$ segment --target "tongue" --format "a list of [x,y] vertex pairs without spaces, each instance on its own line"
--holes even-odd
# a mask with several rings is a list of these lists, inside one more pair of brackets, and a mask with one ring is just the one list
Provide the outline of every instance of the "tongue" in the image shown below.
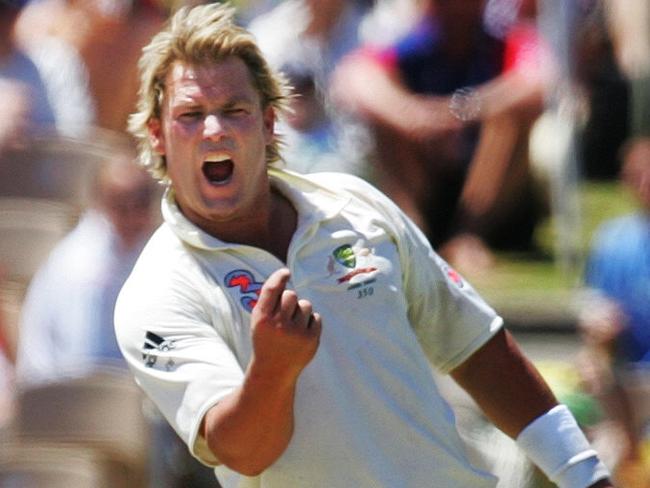
[[206,177],[210,182],[215,183],[221,183],[225,181],[232,175],[233,169],[233,165],[232,161],[228,160],[229,161],[211,162],[205,162],[203,166],[203,172]]

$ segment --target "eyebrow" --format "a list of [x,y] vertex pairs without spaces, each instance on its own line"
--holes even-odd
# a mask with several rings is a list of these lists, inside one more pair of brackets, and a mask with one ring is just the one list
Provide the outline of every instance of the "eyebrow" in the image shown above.
[[[171,99],[172,104],[171,105],[173,108],[178,107],[202,107],[205,103],[214,100],[204,94],[192,95],[194,94],[183,94],[179,97],[175,97]],[[255,105],[256,101],[253,97],[243,94],[234,94],[222,102],[218,103],[221,107],[231,107],[240,104]]]

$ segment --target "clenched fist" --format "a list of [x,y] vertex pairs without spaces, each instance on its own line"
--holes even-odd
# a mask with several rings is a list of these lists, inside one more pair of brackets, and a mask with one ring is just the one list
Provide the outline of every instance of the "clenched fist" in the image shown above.
[[256,373],[267,375],[275,381],[283,381],[293,382],[314,356],[318,348],[321,329],[321,316],[313,311],[309,300],[299,299],[295,291],[285,289],[290,276],[289,269],[283,268],[271,274],[262,287],[257,304],[253,310],[251,319],[253,358]]

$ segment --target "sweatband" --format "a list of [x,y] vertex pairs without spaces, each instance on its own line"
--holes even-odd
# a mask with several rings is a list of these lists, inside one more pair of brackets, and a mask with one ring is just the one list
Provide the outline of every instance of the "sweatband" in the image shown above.
[[536,419],[523,429],[516,439],[517,445],[523,450],[533,463],[539,467],[549,479],[561,488],[585,488],[600,480],[610,476],[608,469],[598,458],[596,451],[591,447],[587,439],[569,410],[565,405],[558,405]]

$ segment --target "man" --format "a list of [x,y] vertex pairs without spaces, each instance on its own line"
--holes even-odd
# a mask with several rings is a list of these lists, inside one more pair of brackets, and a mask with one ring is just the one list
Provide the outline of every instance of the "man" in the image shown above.
[[51,88],[53,107],[65,134],[83,138],[88,135],[89,125],[122,133],[125,128],[127,118],[135,102],[138,82],[136,64],[142,48],[154,33],[158,31],[168,15],[167,5],[174,3],[151,0],[128,1],[120,0],[41,0],[29,2],[16,25],[16,39],[31,55]]
[[30,283],[21,313],[17,361],[17,382],[23,388],[72,376],[84,376],[92,373],[94,369],[109,362],[124,367],[124,362],[117,345],[112,321],[114,304],[118,293],[151,232],[154,224],[152,205],[155,187],[146,173],[133,162],[132,151],[116,150],[98,171],[92,189],[93,204],[82,215],[76,227],[55,247]]
[[199,459],[214,467],[223,487],[494,487],[494,477],[469,465],[449,409],[436,388],[427,358],[467,389],[496,424],[518,441],[563,487],[608,487],[607,474],[565,408],[557,405],[553,395],[521,354],[496,315],[455,272],[434,254],[420,232],[389,200],[365,182],[345,174],[298,175],[267,166],[279,156],[273,123],[286,102],[286,89],[265,63],[250,34],[233,24],[233,11],[225,6],[207,5],[179,11],[164,31],[153,38],[143,53],[141,99],[129,127],[140,140],[142,161],[169,185],[162,205],[165,222],[149,241],[118,299],[115,316],[118,341],[135,377]]
[[[288,76],[297,96],[291,100],[291,113],[296,115],[289,118],[286,125],[276,127],[278,133],[286,134],[289,149],[282,154],[287,168],[303,173],[322,171],[338,171],[360,175],[368,173],[363,156],[366,137],[361,133],[357,124],[353,124],[345,114],[333,106],[330,96],[331,78],[336,67],[344,57],[358,47],[365,35],[363,27],[373,20],[373,3],[365,0],[290,0],[279,3],[272,9],[252,19],[247,28],[255,37],[268,65]],[[300,126],[300,115],[312,115],[311,127]],[[385,33],[387,29],[375,29],[375,31]]]
[[419,17],[410,30],[396,42],[382,49],[366,45],[339,64],[333,83],[335,98],[359,117],[371,130],[375,147],[372,157],[377,185],[423,230],[436,250],[458,268],[468,271],[486,269],[494,262],[492,250],[534,251],[533,235],[536,225],[545,212],[545,202],[531,174],[527,159],[529,128],[542,111],[545,91],[553,63],[543,57],[545,51],[534,26],[534,11],[527,0],[517,10],[517,23],[509,30],[508,39],[499,39],[487,32],[484,15],[485,0],[427,0]]
[[[650,365],[650,136],[630,138],[623,147],[621,158],[623,162],[621,182],[636,200],[639,208],[624,215],[604,221],[595,234],[586,267],[585,285],[593,294],[586,302],[579,323],[585,346],[582,356],[588,390],[600,399],[609,419],[614,420],[624,436],[614,445],[619,451],[621,472],[628,466],[642,464],[641,444],[643,435],[639,426],[643,408],[641,400],[633,401],[629,394],[636,372],[646,373]],[[648,375],[637,375],[642,378]]]
[[52,130],[55,126],[55,117],[49,102],[45,85],[36,67],[31,59],[15,45],[13,38],[13,33],[16,22],[25,2],[21,0],[0,0],[0,96],[4,102],[0,106],[0,155],[22,146],[33,132]]
[[[153,205],[156,193],[156,186],[145,170],[135,165],[133,148],[118,145],[98,169],[90,191],[92,204],[82,214],[77,225],[54,249],[32,279],[22,308],[16,370],[16,384],[23,389],[37,387],[45,383],[89,376],[109,366],[127,374],[123,357],[119,350],[113,325],[113,313],[117,296],[154,227],[156,220]],[[152,443],[157,447],[148,467],[151,485],[160,488],[175,486],[177,478],[201,476],[202,467],[181,449],[182,443],[165,421],[154,415],[152,425]]]

